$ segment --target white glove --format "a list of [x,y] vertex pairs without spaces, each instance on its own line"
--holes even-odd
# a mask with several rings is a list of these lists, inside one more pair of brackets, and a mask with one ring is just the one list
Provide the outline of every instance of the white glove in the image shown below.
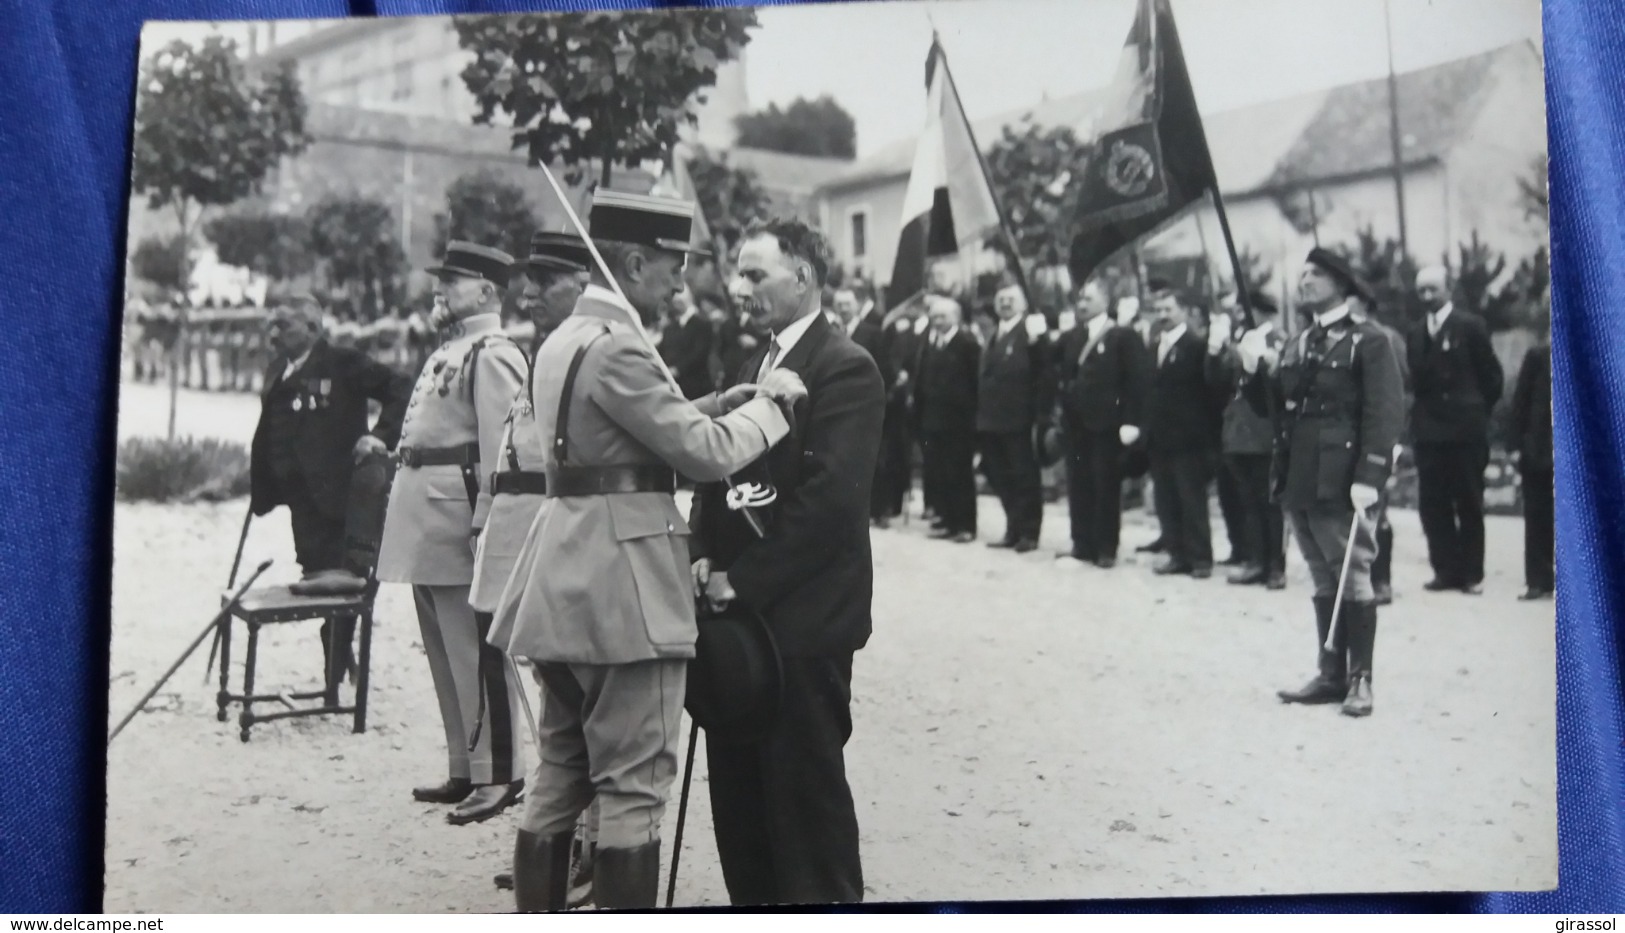
[[727,572],[718,571],[710,573],[705,590],[707,600],[713,610],[720,611],[725,608],[735,599],[736,595],[728,580]]
[[1237,342],[1236,350],[1244,372],[1252,374],[1258,371],[1261,367],[1266,370],[1272,368],[1278,358],[1278,353],[1268,346],[1267,333],[1260,329],[1255,329],[1248,332]]
[[1359,483],[1351,485],[1350,498],[1352,503],[1356,509],[1363,513],[1369,510],[1376,505],[1380,497],[1380,492],[1376,487]]
[[1043,336],[1048,330],[1047,320],[1040,314],[1029,314],[1024,318],[1024,323],[1029,339],[1036,340]]
[[1218,353],[1230,342],[1233,326],[1231,319],[1228,315],[1219,314],[1213,316],[1209,329],[1207,346],[1210,353]]
[[1076,327],[1076,313],[1069,309],[1061,311],[1058,315],[1058,332],[1065,333]]
[[1121,443],[1124,447],[1133,445],[1141,435],[1140,429],[1136,426],[1132,425],[1124,425],[1119,428],[1118,435]]

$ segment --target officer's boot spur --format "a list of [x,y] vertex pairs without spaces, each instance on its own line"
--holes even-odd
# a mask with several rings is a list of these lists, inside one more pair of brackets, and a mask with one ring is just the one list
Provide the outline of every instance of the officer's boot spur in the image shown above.
[[561,911],[567,909],[571,848],[574,833],[568,831],[544,836],[521,829],[517,834],[514,857],[513,885],[517,911],[524,913],[532,912]]
[[[1328,651],[1325,647],[1332,617],[1333,598],[1316,596],[1313,600],[1317,623],[1317,645],[1319,673],[1300,689],[1278,691],[1278,696],[1283,702],[1306,704],[1326,704],[1339,702],[1345,697],[1347,690],[1344,655],[1341,650]],[[1340,632],[1337,641],[1339,649],[1344,641],[1341,631],[1345,631],[1346,620],[1340,620]]]
[[1372,675],[1377,606],[1372,602],[1345,604],[1344,613],[1349,621],[1349,653],[1350,657],[1349,688],[1342,706],[1342,714],[1353,717],[1365,717],[1371,715],[1373,708]]
[[655,908],[657,901],[659,868],[660,864],[660,842],[656,840],[634,848],[611,848],[600,846],[595,853],[594,886],[594,902],[599,909],[640,909]]

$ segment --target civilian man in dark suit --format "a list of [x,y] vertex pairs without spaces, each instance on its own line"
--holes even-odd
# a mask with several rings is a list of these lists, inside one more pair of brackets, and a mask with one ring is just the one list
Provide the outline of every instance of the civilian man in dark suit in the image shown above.
[[1052,349],[1045,332],[1045,321],[1041,315],[1028,316],[1028,302],[1020,285],[1010,281],[995,296],[996,327],[983,353],[979,373],[976,424],[982,456],[982,467],[1006,514],[1005,538],[989,543],[990,548],[1009,548],[1021,554],[1037,549],[1043,514],[1043,494],[1034,433],[1047,430],[1053,402]]
[[1471,594],[1481,593],[1484,576],[1484,473],[1488,460],[1488,427],[1490,414],[1503,392],[1503,374],[1482,318],[1455,308],[1449,299],[1448,272],[1436,265],[1417,273],[1416,290],[1428,313],[1414,329],[1407,348],[1414,387],[1412,426],[1419,485],[1419,510],[1435,577],[1424,586],[1430,591],[1459,590]]
[[[896,373],[892,366],[888,352],[886,336],[880,316],[872,308],[866,313],[855,290],[850,287],[834,291],[833,306],[841,330],[856,344],[870,354],[881,373],[888,398],[895,383]],[[870,520],[877,527],[886,528],[893,513],[887,480],[889,476],[885,442],[877,460],[875,475],[871,493]]]
[[951,539],[954,543],[969,543],[976,538],[977,508],[974,469],[980,344],[968,329],[962,326],[961,308],[956,300],[936,294],[925,298],[930,327],[919,349],[913,393],[914,415],[923,456],[924,492],[927,503],[937,511],[937,522],[931,537]]
[[[259,517],[281,504],[289,507],[297,560],[306,578],[349,573],[341,567],[345,546],[345,518],[353,465],[368,456],[384,454],[398,442],[411,386],[409,379],[356,350],[331,347],[322,334],[323,311],[312,296],[297,293],[277,303],[268,321],[268,334],[277,354],[262,378],[262,410],[251,446],[251,509]],[[354,665],[351,643],[354,619],[340,619],[335,633],[326,622],[321,629],[329,689]],[[368,399],[378,400],[383,406],[375,427],[368,431]]]
[[886,419],[877,479],[877,496],[881,499],[887,519],[902,516],[907,496],[912,487],[915,444],[915,428],[909,409],[914,369],[918,363],[924,335],[916,329],[916,319],[923,320],[917,303],[910,303],[886,314],[882,321],[884,362],[881,366],[883,376],[890,372]]
[[1240,585],[1264,584],[1271,589],[1285,588],[1284,514],[1279,505],[1271,501],[1270,466],[1275,434],[1268,412],[1256,410],[1244,387],[1252,379],[1241,370],[1232,336],[1240,337],[1253,331],[1263,331],[1262,336],[1253,338],[1278,353],[1285,339],[1276,326],[1280,312],[1273,301],[1263,296],[1252,296],[1253,326],[1232,334],[1233,318],[1217,314],[1209,333],[1207,362],[1211,384],[1228,387],[1229,396],[1222,415],[1221,445],[1224,471],[1228,473],[1236,498],[1237,534],[1232,547],[1249,560],[1227,582]]
[[864,893],[857,819],[842,752],[851,732],[851,683],[854,655],[870,637],[873,570],[868,527],[870,492],[885,410],[885,390],[879,369],[870,355],[829,324],[820,307],[820,290],[831,260],[823,237],[798,220],[778,220],[753,228],[742,245],[731,290],[742,308],[771,328],[772,340],[735,375],[738,382],[760,382],[765,374],[781,368],[799,375],[808,395],[794,406],[790,436],[736,477],[739,482],[765,482],[777,489],[777,500],[757,511],[767,532],[761,539],[725,501],[727,487],[712,482],[699,488],[691,521],[696,583],[714,603],[740,602],[763,616],[782,657],[782,694],[778,718],[761,739],[727,741],[707,736],[708,771],[717,847],[730,900],[735,905],[860,902]]
[[1526,590],[1519,599],[1530,600],[1552,597],[1555,591],[1554,532],[1554,475],[1553,422],[1551,402],[1551,347],[1548,339],[1531,348],[1524,358],[1510,403],[1511,434],[1517,447],[1525,523],[1525,558]]
[[1140,440],[1143,407],[1150,384],[1151,359],[1138,334],[1110,319],[1108,301],[1098,281],[1090,279],[1078,290],[1078,324],[1060,339],[1055,364],[1058,382],[1058,409],[1067,459],[1068,500],[1071,523],[1072,548],[1057,555],[1091,563],[1104,569],[1115,567],[1121,522],[1121,496],[1125,449]]
[[1151,282],[1154,312],[1162,328],[1155,347],[1155,366],[1146,417],[1146,430],[1154,499],[1167,558],[1153,569],[1158,575],[1187,574],[1199,579],[1211,577],[1213,562],[1207,493],[1218,461],[1216,421],[1215,387],[1209,382],[1204,341],[1190,328],[1191,312],[1185,300],[1164,281]]
[[713,334],[710,322],[698,309],[690,295],[681,294],[673,302],[674,314],[667,319],[659,349],[685,397],[692,400],[704,397],[714,392],[709,365]]

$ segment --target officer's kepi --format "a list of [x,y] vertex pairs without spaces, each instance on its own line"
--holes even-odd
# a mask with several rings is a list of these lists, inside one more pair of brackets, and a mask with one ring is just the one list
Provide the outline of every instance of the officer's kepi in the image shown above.
[[709,257],[711,251],[691,244],[696,207],[693,202],[678,199],[601,190],[594,194],[588,225],[593,240],[634,244],[667,251]]
[[429,267],[424,271],[438,278],[459,277],[469,277],[486,279],[500,286],[506,286],[509,280],[514,260],[510,255],[501,250],[463,241],[448,241],[444,257],[439,265]]
[[1306,262],[1320,269],[1347,289],[1353,297],[1357,297],[1368,303],[1375,304],[1375,296],[1369,285],[1362,280],[1344,259],[1320,247],[1316,247],[1309,252]]
[[532,236],[525,264],[529,270],[541,273],[576,273],[588,271],[592,264],[591,254],[582,238],[574,233],[558,232],[538,232]]

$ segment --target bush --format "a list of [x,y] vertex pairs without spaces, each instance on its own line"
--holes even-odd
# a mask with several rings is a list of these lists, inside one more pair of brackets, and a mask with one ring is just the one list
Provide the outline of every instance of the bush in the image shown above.
[[242,445],[211,438],[199,439],[185,437],[171,441],[154,438],[136,438],[121,443],[117,456],[115,480],[116,497],[125,501],[173,502],[218,501],[247,495],[250,487],[250,460],[248,450]]

